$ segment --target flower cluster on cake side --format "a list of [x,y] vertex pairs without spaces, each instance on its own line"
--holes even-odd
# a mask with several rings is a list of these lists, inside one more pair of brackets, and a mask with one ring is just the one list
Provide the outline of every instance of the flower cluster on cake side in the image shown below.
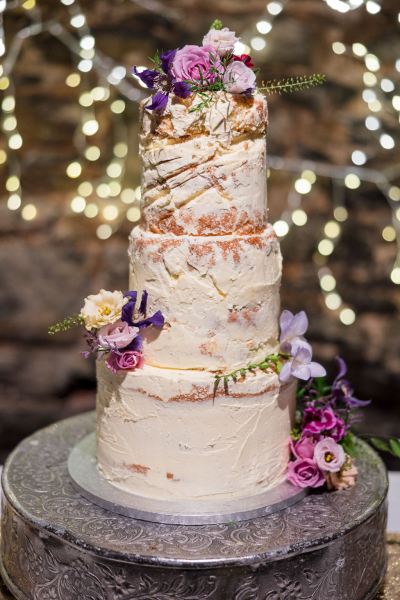
[[271,80],[257,88],[256,77],[257,71],[249,54],[235,54],[235,46],[240,41],[234,32],[223,26],[221,21],[216,19],[202,40],[202,45],[186,45],[180,48],[156,54],[152,59],[153,64],[152,68],[132,67],[132,74],[141,80],[154,94],[150,103],[146,105],[147,110],[164,111],[170,95],[185,99],[194,94],[198,95],[199,101],[190,111],[200,110],[208,106],[217,92],[250,96],[257,90],[267,93],[296,91],[324,83],[324,76],[316,74],[281,80]]
[[79,315],[67,318],[49,328],[49,333],[52,334],[64,331],[75,325],[83,325],[85,329],[85,336],[89,349],[81,354],[86,358],[91,354],[104,359],[108,368],[114,373],[121,371],[132,371],[143,366],[144,362],[143,351],[143,342],[141,332],[148,327],[162,328],[164,324],[164,317],[160,310],[149,316],[147,314],[147,305],[148,295],[147,290],[143,292],[137,309],[138,292],[131,290],[124,293],[120,291],[109,291],[102,289],[98,294],[87,296]]

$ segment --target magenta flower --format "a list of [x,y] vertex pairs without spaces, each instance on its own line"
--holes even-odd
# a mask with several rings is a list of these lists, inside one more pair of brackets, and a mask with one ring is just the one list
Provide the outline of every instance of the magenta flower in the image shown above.
[[319,435],[323,432],[332,430],[336,427],[338,418],[331,407],[329,406],[325,408],[316,408],[312,406],[309,406],[304,409],[304,421],[303,432],[312,435]]
[[106,363],[107,367],[114,373],[116,373],[120,370],[134,370],[143,366],[144,361],[142,353],[134,350],[129,350],[124,352],[112,351],[107,358]]
[[176,81],[195,82],[205,82],[209,83],[215,81],[218,75],[222,76],[223,68],[218,55],[212,46],[205,46],[187,45],[177,51],[172,62],[170,70],[172,76]]
[[138,335],[139,331],[138,327],[131,326],[121,320],[119,320],[114,323],[103,326],[98,332],[98,341],[101,347],[114,350],[119,349],[126,348],[134,339]]
[[284,383],[289,381],[293,377],[304,380],[307,380],[314,377],[323,377],[326,373],[324,367],[318,363],[312,361],[312,351],[310,346],[306,343],[301,342],[297,345],[293,345],[292,350],[292,356],[284,364],[279,375],[280,381]]
[[280,321],[280,347],[282,352],[291,354],[292,349],[292,345],[300,341],[305,342],[304,335],[308,328],[308,319],[305,312],[301,311],[295,315],[290,310],[285,310],[281,312]]
[[346,459],[345,453],[342,446],[336,443],[334,439],[327,437],[322,439],[316,444],[314,454],[314,459],[317,465],[321,470],[335,473],[339,471],[344,464]]
[[292,454],[298,459],[301,458],[307,458],[312,459],[314,456],[314,451],[316,443],[312,436],[307,435],[303,435],[299,440],[295,442],[291,439],[290,442],[290,446]]
[[310,458],[299,458],[294,461],[289,462],[287,478],[291,483],[297,487],[304,488],[310,487],[315,488],[320,487],[325,484],[325,479],[324,475],[313,460]]
[[254,91],[256,83],[256,76],[253,70],[246,66],[244,62],[238,61],[232,61],[227,67],[224,74],[223,79],[226,89],[230,93],[237,93],[237,94],[246,92],[250,93]]

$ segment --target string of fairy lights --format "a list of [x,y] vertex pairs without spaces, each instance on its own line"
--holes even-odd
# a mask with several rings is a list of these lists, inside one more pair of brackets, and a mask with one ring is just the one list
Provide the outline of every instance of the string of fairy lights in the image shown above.
[[[6,187],[8,209],[20,213],[22,220],[32,221],[38,217],[39,207],[33,202],[25,202],[21,181],[23,175],[20,151],[24,143],[17,121],[15,88],[13,72],[23,45],[30,38],[46,33],[56,38],[70,51],[74,66],[64,80],[66,88],[76,89],[80,115],[74,136],[76,155],[65,167],[66,176],[77,184],[65,210],[97,221],[96,234],[99,239],[108,239],[126,218],[134,224],[140,219],[140,187],[133,189],[126,184],[126,169],[129,152],[127,125],[123,117],[128,102],[139,102],[146,94],[139,81],[129,76],[127,67],[104,55],[99,49],[79,0],[57,0],[67,23],[44,19],[37,0],[0,0],[0,90],[3,94],[1,123],[5,144],[0,150],[0,164],[7,167]],[[343,324],[350,325],[357,319],[356,311],[343,300],[338,292],[335,278],[329,266],[329,259],[340,239],[343,222],[347,220],[346,195],[366,183],[374,184],[392,208],[392,222],[383,228],[382,237],[387,243],[398,242],[397,258],[390,274],[392,283],[400,285],[400,188],[393,183],[400,174],[400,169],[390,168],[383,172],[367,168],[368,152],[360,146],[351,153],[351,165],[342,166],[269,156],[270,169],[293,174],[293,184],[288,196],[287,206],[273,226],[278,236],[284,238],[292,227],[303,227],[307,221],[307,214],[302,205],[303,200],[321,180],[327,179],[332,181],[332,214],[323,226],[314,256],[321,290],[326,307],[335,313]],[[400,122],[400,100],[394,79],[400,71],[400,58],[396,58],[393,65],[394,78],[389,78],[378,57],[357,41],[350,46],[339,41],[332,43],[332,52],[363,64],[363,83],[362,98],[366,106],[365,127],[375,143],[390,152],[397,145],[392,132]],[[265,14],[234,48],[237,53],[262,52],[268,47],[268,38],[276,19],[291,1],[274,1],[267,2]],[[374,0],[321,0],[331,9],[340,13],[363,9],[373,16],[380,12],[382,5]],[[6,10],[22,11],[27,17],[29,24],[16,33],[7,48],[3,19]],[[111,121],[113,140],[111,156],[100,146],[104,110],[108,110],[107,127]],[[103,174],[96,179],[85,176],[88,165],[97,161],[104,166]],[[174,8],[166,17],[175,20],[183,16]],[[141,0],[130,0],[148,10],[156,9]]]

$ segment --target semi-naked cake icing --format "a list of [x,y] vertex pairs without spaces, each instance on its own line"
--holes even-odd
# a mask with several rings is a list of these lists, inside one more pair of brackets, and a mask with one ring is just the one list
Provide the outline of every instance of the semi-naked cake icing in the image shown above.
[[129,249],[130,269],[130,289],[149,292],[149,312],[160,309],[166,318],[163,330],[145,329],[144,342],[145,366],[141,369],[113,374],[102,361],[98,361],[97,433],[97,457],[100,470],[114,485],[142,496],[160,499],[185,499],[236,498],[262,492],[282,482],[285,478],[289,456],[288,442],[295,405],[295,383],[282,384],[275,371],[256,371],[226,389],[214,390],[214,373],[232,371],[278,351],[279,288],[281,275],[281,253],[273,229],[267,222],[266,193],[266,150],[267,104],[263,95],[245,96],[216,92],[210,106],[200,111],[190,111],[198,97],[194,93],[187,99],[171,97],[163,113],[148,111],[142,103],[140,145],[143,166],[142,185],[142,223],[131,232]]

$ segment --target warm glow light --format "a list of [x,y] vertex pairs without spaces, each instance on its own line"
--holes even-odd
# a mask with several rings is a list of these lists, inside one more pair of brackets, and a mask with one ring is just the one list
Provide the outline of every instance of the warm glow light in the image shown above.
[[392,271],[390,277],[392,282],[396,284],[400,284],[400,267],[395,267]]
[[307,220],[307,215],[305,211],[301,209],[298,209],[294,210],[291,216],[292,220],[293,223],[298,226],[303,226],[306,224]]
[[106,171],[108,175],[108,176],[112,178],[116,178],[120,176],[122,172],[122,165],[117,162],[113,162],[108,165]]
[[90,35],[86,35],[81,38],[80,43],[81,48],[85,49],[86,50],[93,49],[95,45],[95,38]]
[[277,236],[282,237],[283,237],[287,234],[289,230],[289,226],[287,222],[283,220],[277,220],[273,225],[273,227]]
[[387,78],[383,78],[380,83],[380,86],[383,91],[389,93],[395,90],[395,86],[393,82],[393,81]]
[[334,216],[337,221],[342,222],[346,221],[348,217],[348,213],[347,209],[343,206],[337,206],[334,210]]
[[82,72],[90,72],[93,66],[93,64],[92,60],[88,59],[82,59],[78,64],[78,69]]
[[90,92],[92,97],[94,101],[104,101],[108,99],[110,95],[110,93],[108,89],[104,87],[100,86],[96,86]]
[[110,194],[110,190],[109,185],[105,183],[102,183],[97,186],[96,191],[97,195],[102,198],[107,198]]
[[15,108],[15,98],[12,96],[5,96],[3,100],[1,106],[3,111],[6,112],[10,112],[14,110]]
[[36,4],[36,0],[25,0],[22,5],[23,8],[27,10],[31,10],[35,8]]
[[119,143],[118,143],[114,146],[113,151],[114,155],[118,158],[123,158],[127,155],[128,151],[128,147],[126,143],[121,142]]
[[269,21],[261,20],[263,21],[259,21],[256,25],[257,30],[262,34],[267,34],[271,31],[272,27],[271,23],[267,22]]
[[324,231],[325,235],[328,237],[333,239],[339,236],[341,231],[340,225],[335,221],[329,221],[325,224]]
[[316,175],[314,171],[310,170],[304,170],[301,174],[301,178],[306,180],[312,184],[314,184],[316,180]]
[[119,213],[118,209],[115,205],[109,204],[111,205],[107,205],[103,208],[102,213],[103,218],[109,221],[115,220],[118,217]]
[[84,181],[80,183],[78,187],[78,191],[79,195],[86,197],[90,196],[93,192],[93,187],[91,183],[87,181]]
[[346,50],[346,49],[345,45],[341,42],[335,42],[333,43],[332,44],[332,49],[335,54],[343,54]]
[[319,242],[318,247],[318,249],[319,253],[323,256],[328,256],[332,253],[334,249],[334,245],[332,241],[328,239],[323,239]]
[[400,187],[396,186],[391,186],[389,189],[388,194],[390,199],[396,202],[396,201],[400,201]]
[[90,107],[93,103],[94,100],[90,92],[85,92],[79,96],[79,104],[84,107]]
[[135,191],[130,188],[126,188],[122,190],[121,195],[121,201],[126,204],[128,204],[133,203],[136,199]]
[[325,274],[327,275],[323,275],[320,281],[320,285],[322,290],[326,292],[330,292],[334,290],[336,286],[336,281],[334,277],[330,274]]
[[387,150],[393,149],[395,145],[395,141],[393,137],[388,134],[382,134],[379,139],[381,146],[385,149],[389,149]]
[[396,210],[395,215],[397,220],[400,221],[400,208]]
[[85,153],[85,157],[90,161],[94,161],[98,160],[101,154],[100,148],[96,146],[90,146],[86,148]]
[[82,167],[80,163],[76,161],[74,161],[67,166],[66,171],[67,176],[71,178],[77,178],[81,175],[82,169]]
[[129,221],[134,222],[139,221],[140,219],[140,211],[139,207],[135,206],[133,206],[127,210],[126,216]]
[[309,180],[302,178],[295,180],[294,186],[296,191],[300,194],[305,194],[309,193],[312,187],[312,185]]
[[344,181],[345,186],[350,189],[356,189],[360,186],[361,182],[360,178],[356,174],[352,173],[348,173],[345,178]]
[[381,8],[381,7],[378,3],[373,0],[368,0],[366,3],[366,10],[371,14],[376,14],[380,12]]
[[21,212],[22,218],[27,221],[34,220],[37,215],[37,209],[35,205],[33,204],[28,204],[23,207],[23,208]]
[[373,116],[367,116],[365,120],[365,125],[368,130],[374,131],[379,129],[381,124],[380,123],[379,119]]
[[369,86],[373,86],[377,84],[377,78],[374,73],[372,73],[368,71],[365,71],[363,75],[363,81],[365,85]]
[[279,14],[282,11],[283,7],[282,3],[280,2],[274,1],[267,3],[267,10],[270,14],[275,16]]
[[395,94],[392,98],[392,104],[395,110],[400,111],[400,96],[396,95]]
[[367,53],[367,49],[363,44],[359,43],[353,43],[352,46],[352,50],[355,55],[361,57],[365,56]]
[[368,107],[371,112],[380,112],[382,109],[382,103],[378,100],[372,100],[372,101],[368,103]]
[[369,103],[375,100],[376,100],[376,93],[374,90],[370,89],[365,89],[364,91],[363,89],[362,96],[363,100],[367,103]]
[[83,123],[82,127],[82,131],[86,136],[90,136],[95,134],[98,130],[99,129],[99,125],[98,121],[94,119],[90,119]]
[[23,139],[19,133],[13,133],[8,140],[8,145],[11,149],[16,150],[22,147],[23,143]]
[[360,166],[364,164],[367,160],[367,156],[364,152],[359,150],[354,150],[356,151],[353,151],[351,156],[352,162],[356,165]]
[[82,14],[78,14],[73,16],[70,18],[70,23],[73,27],[78,28],[79,28],[83,27],[86,21],[85,16]]
[[8,209],[13,210],[17,210],[21,205],[21,197],[17,194],[11,194],[8,199],[7,201],[7,205]]
[[266,46],[266,42],[265,39],[257,36],[256,36],[252,38],[250,42],[251,46],[254,50],[259,51],[263,50]]
[[113,68],[107,78],[107,79],[110,83],[115,84],[119,83],[126,75],[126,68],[120,65]]
[[330,293],[326,295],[325,299],[325,303],[327,307],[331,310],[336,310],[341,306],[342,302],[342,300],[339,294],[335,293]]
[[0,149],[0,164],[4,164],[6,162],[7,158],[7,153],[2,149]]
[[116,100],[111,104],[110,109],[114,114],[122,114],[125,109],[125,103],[123,100],[119,99],[120,100]]
[[393,226],[386,226],[382,231],[382,236],[385,241],[390,242],[394,241],[396,238],[396,231]]
[[61,3],[67,6],[69,6],[73,4],[75,0],[61,0]]
[[89,203],[85,208],[84,213],[86,217],[91,218],[95,218],[98,214],[99,210],[97,205],[94,203]]
[[5,184],[6,190],[10,192],[14,192],[18,190],[20,186],[20,181],[18,177],[14,175],[9,177],[8,178]]
[[86,199],[81,196],[75,196],[71,201],[70,206],[72,211],[76,213],[80,213],[84,211],[86,206]]
[[374,72],[378,71],[380,68],[380,63],[378,57],[372,54],[367,54],[365,57],[365,64],[368,70]]
[[340,311],[339,317],[341,322],[345,325],[350,325],[354,323],[356,318],[356,315],[354,311],[350,308],[345,308]]
[[121,192],[121,186],[119,182],[114,180],[115,181],[110,181],[108,185],[109,187],[109,195],[113,197],[118,196]]
[[68,86],[73,88],[79,86],[81,79],[80,75],[77,73],[72,73],[68,75],[65,81],[67,85]]
[[8,77],[1,77],[0,80],[0,90],[6,90],[9,86],[10,83]]
[[106,224],[102,224],[97,227],[96,234],[98,238],[104,240],[109,238],[112,234],[112,228],[110,225]]
[[331,8],[341,13],[345,13],[349,11],[351,9],[350,8],[349,4],[348,4],[342,0],[325,0],[326,4]]

